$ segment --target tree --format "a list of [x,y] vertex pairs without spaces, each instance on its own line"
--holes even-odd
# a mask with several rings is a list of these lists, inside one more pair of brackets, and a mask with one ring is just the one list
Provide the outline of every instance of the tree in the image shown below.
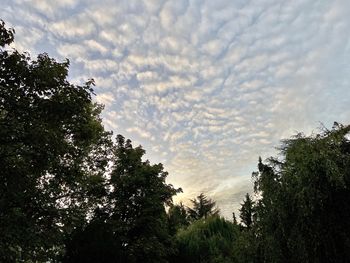
[[238,224],[237,220],[236,215],[233,211],[232,213],[232,220],[233,224],[237,225]]
[[243,223],[246,228],[250,229],[253,223],[254,211],[254,203],[249,194],[247,193],[245,197],[245,199],[239,211],[240,211],[240,215],[241,223]]
[[102,108],[91,101],[93,81],[91,80],[80,86],[69,83],[67,79],[69,64],[68,60],[62,63],[57,62],[46,54],[41,54],[33,61],[27,53],[21,54],[17,51],[8,47],[13,42],[14,30],[5,29],[5,24],[1,20],[0,25],[0,165],[0,261],[5,262],[28,261],[43,261],[52,260],[63,251],[63,238],[78,224],[84,222],[86,216],[103,192],[103,174],[108,161],[105,154],[108,150],[110,134],[104,131],[99,115]]
[[126,140],[122,135],[117,135],[113,150],[113,165],[105,185],[106,193],[105,200],[101,206],[95,210],[91,221],[84,226],[75,230],[72,235],[67,241],[67,251],[64,262],[113,262],[167,262],[169,256],[174,253],[174,241],[171,235],[170,228],[165,206],[169,206],[170,210],[175,207],[172,203],[172,197],[182,189],[175,189],[172,185],[164,183],[168,172],[163,171],[162,164],[151,165],[148,160],[144,161],[142,159],[145,153],[141,146],[134,148],[130,140]]
[[181,203],[178,205],[171,205],[168,212],[168,221],[170,233],[171,235],[175,235],[179,229],[180,229],[189,225],[189,222],[187,218],[187,214],[185,206]]
[[219,213],[219,209],[215,207],[216,203],[210,199],[206,197],[202,192],[196,199],[192,199],[191,201],[193,205],[193,208],[188,207],[187,211],[190,219],[192,220],[196,220],[209,217],[209,216],[214,215],[218,215]]
[[2,20],[0,20],[0,47],[2,48],[12,43],[14,39],[14,34],[15,32],[13,28],[7,29],[5,26],[5,22]]
[[263,261],[280,262],[347,262],[350,256],[350,225],[348,221],[350,214],[350,143],[349,138],[350,126],[335,124],[332,130],[324,130],[318,134],[310,136],[299,134],[288,140],[283,141],[280,158],[270,158],[267,165],[259,161],[259,172],[254,174],[256,181],[256,190],[262,197],[257,206],[258,220],[256,233]]
[[126,262],[166,262],[168,256],[172,251],[172,242],[167,223],[167,217],[165,207],[167,205],[171,205],[173,196],[182,189],[175,189],[171,184],[166,184],[165,180],[168,173],[164,171],[162,164],[151,165],[148,160],[144,161],[141,159],[145,153],[141,146],[133,148],[130,140],[125,140],[124,136],[118,135],[114,155],[114,164],[110,181],[113,189],[109,197],[109,203],[110,217],[116,229],[117,234],[122,243],[122,248],[126,257]]
[[178,251],[177,255],[173,258],[172,262],[195,263],[216,263],[235,262],[235,257],[233,248],[239,236],[239,230],[238,226],[224,219],[217,216],[211,216],[206,219],[202,219],[194,222],[186,229],[182,229],[177,233],[176,238]]
[[[241,221],[239,225],[240,229],[240,232],[236,242],[235,243],[233,249],[236,261],[237,262],[260,262],[259,257],[259,252],[257,248],[257,237],[258,229],[256,223],[257,217],[256,210],[256,206],[255,202],[251,199],[250,195],[247,193],[239,211],[240,213],[240,217]],[[234,217],[234,222],[236,221]]]

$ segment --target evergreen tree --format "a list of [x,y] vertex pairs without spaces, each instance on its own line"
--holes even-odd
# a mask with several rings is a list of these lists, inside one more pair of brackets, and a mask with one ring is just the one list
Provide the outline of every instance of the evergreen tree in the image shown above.
[[241,222],[246,228],[250,229],[253,223],[254,211],[254,203],[249,194],[247,193],[244,200],[243,204],[241,204],[240,212],[240,216]]
[[238,224],[236,216],[234,212],[232,214],[232,220],[233,224],[237,225]]
[[202,193],[196,198],[191,200],[193,206],[192,208],[188,207],[187,210],[189,217],[190,220],[198,220],[204,218],[204,219],[210,216],[219,214],[219,210],[216,206],[216,203],[207,197]]

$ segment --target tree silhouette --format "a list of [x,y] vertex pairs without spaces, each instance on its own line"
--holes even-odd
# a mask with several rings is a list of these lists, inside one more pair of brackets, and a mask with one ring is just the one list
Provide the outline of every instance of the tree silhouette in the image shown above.
[[256,190],[262,197],[257,206],[258,225],[256,230],[257,242],[262,252],[262,260],[273,262],[347,262],[350,256],[350,225],[348,221],[350,214],[350,207],[349,203],[350,197],[350,145],[349,138],[350,126],[344,126],[336,123],[332,130],[325,130],[318,134],[310,136],[299,134],[288,140],[283,141],[280,158],[270,158],[266,164],[259,160],[259,172],[254,174]]
[[250,229],[253,223],[254,211],[254,203],[249,194],[247,193],[245,197],[245,199],[241,205],[240,211],[240,215],[241,223],[242,223],[249,229]]
[[125,140],[123,136],[118,135],[116,146],[114,153],[114,166],[111,175],[111,183],[113,190],[109,196],[112,206],[111,220],[115,221],[127,258],[127,262],[164,262],[171,251],[172,241],[169,232],[165,205],[171,205],[173,196],[182,189],[175,189],[172,185],[164,183],[168,173],[163,170],[162,164],[151,165],[148,160],[144,161],[141,159],[146,152],[140,147],[133,148],[130,140]]
[[104,131],[99,115],[101,107],[91,102],[93,80],[81,86],[70,84],[67,79],[69,62],[59,63],[45,54],[41,54],[33,61],[28,54],[22,54],[7,46],[13,42],[14,30],[5,29],[4,21],[0,21],[0,167],[0,262],[35,261],[43,261],[52,260],[63,251],[63,240],[65,233],[69,233],[74,226],[84,221],[86,215],[94,206],[96,194],[100,194],[102,178],[107,161],[104,152],[109,140],[109,134]]
[[207,197],[202,193],[196,198],[191,200],[193,206],[192,208],[188,207],[187,210],[190,219],[193,220],[198,220],[204,218],[206,218],[212,215],[217,215],[219,214],[219,210],[220,209],[216,208],[216,203]]

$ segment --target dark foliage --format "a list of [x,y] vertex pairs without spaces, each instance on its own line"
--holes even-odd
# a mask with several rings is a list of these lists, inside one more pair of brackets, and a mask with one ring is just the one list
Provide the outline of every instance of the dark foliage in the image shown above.
[[181,203],[178,205],[171,205],[168,212],[168,220],[169,230],[171,235],[175,235],[179,229],[184,228],[190,224],[187,214],[185,206]]
[[211,263],[218,262],[216,263],[234,262],[235,260],[234,249],[233,251],[234,245],[239,235],[239,230],[238,226],[224,219],[217,216],[213,216],[206,219],[199,220],[190,225],[187,229],[180,230],[176,237],[178,249],[178,254],[173,258],[173,262],[194,263]]
[[101,263],[118,262],[124,262],[125,255],[123,255],[121,240],[115,234],[113,231],[114,227],[112,225],[101,220],[91,221],[85,229],[79,228],[74,230],[66,244],[66,252],[62,262],[71,263],[93,263],[97,262]]
[[220,209],[216,208],[216,203],[207,197],[202,193],[196,198],[191,200],[192,204],[192,208],[188,207],[187,210],[188,216],[190,220],[198,220],[204,218],[206,218],[213,215],[217,215],[219,214],[219,210]]
[[259,159],[259,172],[255,173],[255,190],[262,197],[256,205],[257,215],[257,222],[254,228],[258,250],[256,254],[260,254],[259,261],[280,262],[347,262],[350,257],[350,226],[349,222],[350,214],[350,145],[349,136],[350,126],[344,126],[336,124],[331,131],[326,130],[319,134],[307,137],[300,134],[291,139],[284,141],[281,150],[282,155],[280,160],[271,157],[266,165]]
[[62,251],[64,234],[69,232],[72,226],[84,220],[86,214],[93,206],[95,194],[103,194],[98,190],[107,161],[104,155],[109,142],[109,134],[104,131],[99,116],[101,107],[91,102],[92,86],[93,82],[89,81],[83,86],[72,85],[67,80],[69,62],[58,63],[46,54],[39,55],[36,60],[31,60],[28,54],[22,54],[5,46],[13,41],[13,30],[7,30],[1,21],[0,26],[1,45],[0,54],[0,170],[0,262],[13,262],[19,260],[43,261],[54,258]]
[[182,189],[175,189],[172,185],[164,183],[168,172],[164,172],[162,164],[151,165],[148,160],[144,161],[141,159],[146,152],[140,147],[133,148],[130,140],[125,140],[123,136],[118,135],[113,161],[114,165],[110,181],[113,189],[109,196],[108,210],[110,210],[110,214],[111,222],[117,226],[122,242],[122,246],[127,262],[165,262],[170,253],[172,253],[172,241],[169,233],[165,205],[172,205],[172,197]]
[[254,207],[255,203],[252,200],[249,194],[247,192],[246,197],[239,211],[240,211],[240,216],[241,222],[246,228],[250,229],[253,223],[254,213]]

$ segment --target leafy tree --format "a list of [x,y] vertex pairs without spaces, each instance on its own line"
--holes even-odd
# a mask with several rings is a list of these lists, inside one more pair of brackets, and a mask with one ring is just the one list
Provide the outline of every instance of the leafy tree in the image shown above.
[[5,26],[5,22],[2,20],[0,20],[0,47],[2,47],[2,48],[12,43],[14,39],[14,34],[15,32],[13,28],[7,29]]
[[188,228],[180,230],[176,236],[178,251],[177,256],[173,258],[172,262],[195,263],[216,263],[235,262],[235,257],[233,250],[234,245],[239,235],[239,230],[238,226],[224,219],[217,216],[212,216],[205,219],[203,219],[193,222]]
[[172,185],[164,183],[168,173],[163,170],[162,164],[151,165],[148,160],[144,161],[141,159],[146,152],[140,147],[133,148],[130,140],[125,140],[124,136],[118,135],[116,146],[114,153],[114,166],[111,175],[111,184],[113,189],[110,195],[110,203],[111,219],[117,230],[127,262],[165,262],[168,256],[172,251],[172,242],[167,223],[167,218],[165,206],[172,204],[172,196],[182,189],[175,189]]
[[255,233],[252,228],[250,229],[242,229],[242,227],[240,227],[240,231],[236,240],[232,247],[232,252],[231,252],[234,256],[234,261],[232,262],[244,263],[257,262],[261,262],[259,256],[259,254],[257,248],[257,243]]
[[216,203],[207,197],[202,193],[196,198],[191,200],[193,206],[192,208],[188,207],[187,211],[190,219],[193,220],[198,220],[204,218],[206,218],[213,215],[217,215],[219,214],[219,210],[220,209],[216,208]]
[[142,159],[145,153],[141,146],[134,148],[130,140],[126,140],[123,136],[117,135],[113,151],[113,165],[105,186],[107,194],[104,202],[94,213],[92,221],[85,226],[75,230],[67,242],[67,253],[63,262],[167,262],[169,256],[174,253],[174,242],[171,235],[168,218],[166,213],[165,206],[170,206],[170,210],[177,206],[172,205],[172,196],[182,190],[165,183],[167,172],[163,171],[162,164],[151,165],[148,160],[144,161]]
[[13,42],[14,30],[5,29],[4,21],[0,21],[0,168],[0,261],[5,262],[53,260],[63,250],[63,237],[75,226],[84,221],[86,216],[103,193],[103,175],[107,162],[106,153],[108,149],[110,135],[104,131],[99,115],[102,108],[91,102],[93,80],[91,80],[79,87],[67,81],[69,61],[59,63],[45,54],[41,54],[33,61],[27,53],[22,54],[6,46]]
[[287,262],[347,262],[350,255],[350,225],[348,221],[350,214],[350,207],[349,203],[350,197],[350,143],[349,138],[350,126],[343,126],[336,123],[332,130],[325,130],[318,134],[310,136],[299,134],[293,138],[284,141],[281,148],[282,158],[270,158],[267,165],[259,161],[259,172],[255,174],[256,182],[256,189],[262,197],[257,206],[258,220],[258,227],[256,232],[262,257],[260,261]]

